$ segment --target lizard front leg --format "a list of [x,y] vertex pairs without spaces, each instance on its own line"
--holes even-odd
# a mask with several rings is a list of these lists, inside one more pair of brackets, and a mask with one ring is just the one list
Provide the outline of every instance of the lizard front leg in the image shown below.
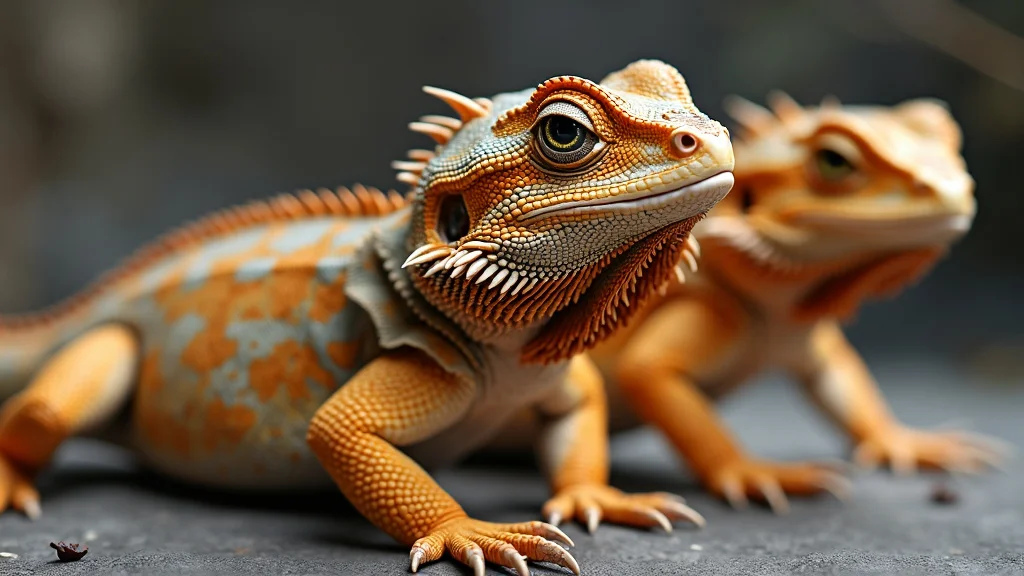
[[47,464],[58,447],[67,438],[107,420],[126,402],[134,384],[139,353],[139,342],[128,328],[118,325],[105,325],[89,331],[68,344],[48,361],[25,390],[6,401],[0,409],[0,513],[10,506],[34,518],[40,514],[39,496],[31,482],[32,476]]
[[959,431],[928,432],[905,427],[892,415],[866,365],[844,336],[836,323],[829,321],[816,325],[810,341],[809,366],[798,370],[796,374],[815,403],[841,427],[855,444],[853,459],[859,466],[871,468],[887,463],[895,473],[911,473],[918,469],[942,469],[965,472],[977,472],[988,466],[998,464],[1006,450],[1000,442],[980,435]]
[[413,573],[423,563],[439,559],[446,551],[482,576],[485,560],[516,569],[521,574],[529,574],[523,557],[560,564],[578,573],[578,566],[570,554],[549,539],[572,543],[559,529],[541,522],[498,524],[470,519],[459,504],[417,464],[394,446],[420,442],[463,418],[477,394],[476,384],[444,370],[424,353],[407,348],[382,355],[360,371],[319,409],[310,423],[307,439],[310,447],[343,493],[368,520],[398,541],[411,547],[410,558]]
[[540,438],[539,450],[554,496],[544,507],[543,513],[550,523],[556,525],[564,518],[574,517],[593,533],[602,519],[615,523],[647,527],[659,526],[671,532],[671,520],[688,520],[702,527],[706,523],[701,515],[684,504],[681,497],[665,493],[643,494],[626,494],[608,485],[609,470],[607,404],[601,375],[588,356],[583,354],[572,359],[566,383],[556,394],[540,405],[539,409],[546,422]]
[[693,298],[666,303],[650,316],[621,352],[616,371],[618,382],[625,396],[641,418],[663,432],[704,485],[737,508],[746,506],[748,496],[765,500],[775,512],[782,513],[788,509],[786,494],[811,494],[828,491],[840,496],[847,490],[847,481],[830,466],[814,463],[778,463],[754,459],[745,453],[721,421],[710,401],[690,376],[709,373],[728,363],[738,361],[738,347],[744,328],[742,317],[732,310]]

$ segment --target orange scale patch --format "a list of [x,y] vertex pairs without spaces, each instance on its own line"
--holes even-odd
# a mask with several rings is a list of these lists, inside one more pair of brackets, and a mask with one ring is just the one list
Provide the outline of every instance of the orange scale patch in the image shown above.
[[335,365],[346,370],[350,370],[354,368],[360,347],[359,341],[350,341],[346,342],[338,341],[327,343],[326,352]]
[[266,403],[276,395],[279,388],[285,387],[291,400],[309,399],[311,396],[307,381],[317,382],[327,390],[336,389],[336,384],[330,374],[320,366],[319,359],[315,351],[309,346],[290,341],[276,345],[268,357],[253,360],[249,369],[249,383],[261,402]]

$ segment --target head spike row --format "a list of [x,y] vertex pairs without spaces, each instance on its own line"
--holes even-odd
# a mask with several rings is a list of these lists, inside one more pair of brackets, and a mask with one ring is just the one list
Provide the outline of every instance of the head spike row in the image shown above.
[[421,173],[426,166],[426,162],[403,161],[397,160],[391,163],[391,167],[396,170],[411,172],[415,174]]
[[400,172],[396,175],[396,179],[401,182],[409,185],[414,187],[419,185],[420,178],[417,174],[410,172]]
[[768,94],[767,101],[770,108],[783,124],[789,127],[793,127],[803,118],[804,112],[803,108],[790,96],[787,93],[780,90],[773,90]]
[[777,125],[778,121],[771,111],[751,101],[736,95],[731,95],[724,100],[724,108],[728,115],[734,119],[743,129],[756,136],[765,134]]
[[454,133],[450,128],[432,123],[422,122],[411,122],[408,126],[410,130],[429,136],[439,144],[444,145],[453,137]]
[[412,149],[407,152],[407,156],[410,160],[422,162],[428,162],[433,159],[436,155],[433,151],[422,149]]
[[446,127],[454,131],[458,131],[462,128],[463,124],[462,122],[454,118],[440,115],[425,115],[420,118],[422,122],[435,124]]
[[841,103],[838,97],[832,94],[828,94],[823,97],[819,107],[826,109],[837,109],[841,108]]
[[443,101],[455,111],[459,116],[463,124],[467,123],[473,119],[487,116],[490,110],[480,103],[479,99],[475,100],[451,91],[439,88],[428,86],[424,86],[423,91]]

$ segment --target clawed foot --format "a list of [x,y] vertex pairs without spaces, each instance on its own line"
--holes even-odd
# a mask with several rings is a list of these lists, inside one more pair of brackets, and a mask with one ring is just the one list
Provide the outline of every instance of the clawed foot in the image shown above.
[[566,518],[573,518],[585,525],[590,533],[594,532],[602,520],[617,524],[645,527],[659,526],[667,532],[672,532],[672,521],[683,520],[691,522],[703,528],[705,520],[699,513],[686,505],[681,497],[669,493],[627,494],[607,485],[575,485],[562,490],[543,507],[543,515],[551,524],[556,525]]
[[468,518],[459,518],[440,525],[427,536],[415,541],[410,552],[411,571],[415,573],[422,564],[439,559],[446,550],[455,558],[472,568],[475,576],[485,576],[485,561],[516,570],[519,576],[529,576],[526,560],[552,563],[567,568],[578,576],[580,572],[578,564],[570,553],[550,540],[573,546],[572,542],[559,528],[537,521],[514,524],[499,524],[480,521]]
[[822,463],[779,463],[745,459],[741,459],[723,465],[708,476],[707,484],[714,493],[726,499],[733,508],[740,509],[748,506],[748,497],[765,501],[774,513],[781,514],[788,512],[789,507],[787,495],[813,495],[827,492],[844,501],[851,489],[851,482],[841,474],[842,466]]
[[39,495],[28,476],[21,471],[4,457],[0,454],[0,514],[9,508],[22,512],[31,519],[36,520],[41,514]]
[[986,468],[999,466],[1012,450],[1008,444],[986,436],[964,431],[924,431],[901,427],[895,427],[861,441],[853,451],[853,462],[864,468],[873,469],[887,464],[894,473],[902,475],[912,474],[919,469],[969,473],[979,472]]

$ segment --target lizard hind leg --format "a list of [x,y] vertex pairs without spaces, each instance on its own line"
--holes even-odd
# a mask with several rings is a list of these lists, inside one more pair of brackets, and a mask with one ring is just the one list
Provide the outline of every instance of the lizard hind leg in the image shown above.
[[134,333],[125,326],[111,324],[94,328],[70,342],[49,359],[25,390],[0,405],[0,513],[10,506],[34,518],[40,514],[39,497],[31,483],[32,476],[47,464],[58,447],[65,439],[109,420],[128,399],[134,381],[140,346]]

